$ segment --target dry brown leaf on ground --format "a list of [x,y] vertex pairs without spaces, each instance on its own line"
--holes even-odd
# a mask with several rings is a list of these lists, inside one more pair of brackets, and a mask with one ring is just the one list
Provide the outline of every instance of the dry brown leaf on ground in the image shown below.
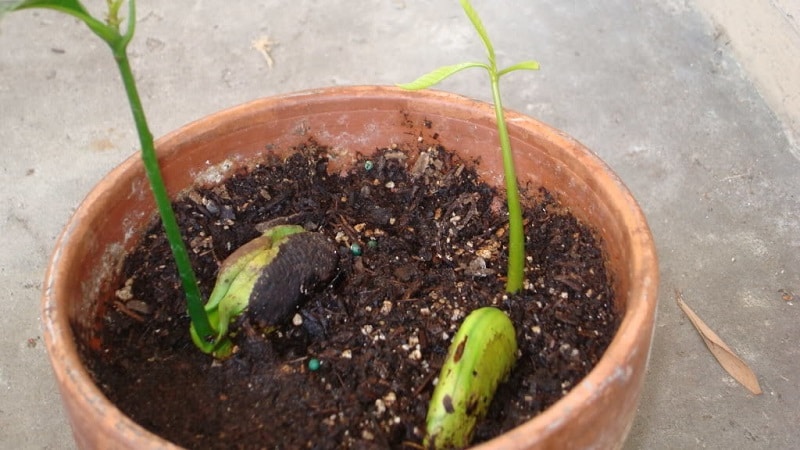
[[708,348],[722,366],[730,375],[754,394],[758,395],[762,393],[759,383],[756,376],[749,366],[736,355],[714,331],[709,328],[685,302],[681,292],[676,290],[676,300],[679,306],[683,311],[700,334]]

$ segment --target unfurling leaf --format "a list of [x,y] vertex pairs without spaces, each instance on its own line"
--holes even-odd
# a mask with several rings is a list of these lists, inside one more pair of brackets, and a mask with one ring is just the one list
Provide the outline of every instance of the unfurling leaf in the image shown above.
[[494,48],[486,30],[478,14],[468,0],[460,0],[462,8],[483,42],[487,52],[487,56],[492,66],[494,67],[496,58]]
[[190,328],[192,338],[197,346],[218,358],[228,357],[232,350],[232,343],[228,336],[230,324],[243,313],[253,323],[266,329],[276,326],[288,319],[297,307],[303,296],[320,284],[326,282],[332,277],[338,261],[335,245],[321,234],[308,232],[298,225],[282,225],[267,229],[262,235],[239,248],[224,261],[220,269],[215,287],[205,307],[214,332],[213,336],[200,337],[194,327]]
[[730,375],[754,394],[758,395],[762,393],[757,377],[747,364],[738,357],[713,330],[709,328],[685,302],[680,291],[676,291],[676,300],[679,306],[683,311],[700,334],[706,345],[721,365]]
[[483,307],[470,313],[460,327],[451,344],[428,408],[426,426],[425,448],[441,449],[462,448],[469,444],[476,425],[485,415],[499,384],[506,379],[516,361],[517,345],[514,325],[505,313],[495,307]]
[[48,8],[61,11],[79,17],[80,15],[85,16],[89,15],[87,11],[79,0],[0,0],[0,11],[11,10],[18,10],[30,8]]
[[418,90],[425,89],[437,84],[455,73],[471,67],[480,67],[488,69],[488,65],[477,62],[468,62],[441,67],[421,76],[410,83],[398,84],[398,87],[408,90]]
[[[37,8],[50,9],[74,16],[82,21],[96,34],[113,47],[117,43],[121,42],[122,40],[129,41],[132,36],[132,23],[130,29],[130,36],[120,36],[118,28],[119,23],[116,19],[116,11],[119,7],[122,0],[117,0],[109,3],[109,9],[114,11],[115,23],[105,23],[97,19],[90,14],[79,0],[0,0],[0,17],[4,12],[19,10]],[[134,20],[134,14],[135,2],[131,0],[129,1],[130,20]]]
[[538,62],[533,60],[528,60],[530,61],[526,61],[512,65],[498,72],[498,76],[502,76],[506,74],[514,71],[525,70],[539,70],[540,66]]

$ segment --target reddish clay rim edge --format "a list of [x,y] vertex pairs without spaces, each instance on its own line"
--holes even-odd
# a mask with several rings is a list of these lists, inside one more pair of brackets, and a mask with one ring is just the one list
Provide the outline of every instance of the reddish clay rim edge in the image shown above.
[[[647,353],[653,326],[641,327],[642,323],[651,325],[654,319],[658,280],[655,247],[643,213],[627,188],[597,156],[573,139],[530,117],[511,113],[509,119],[513,126],[554,131],[563,146],[580,149],[584,162],[593,167],[596,176],[608,178],[601,186],[619,191],[614,196],[625,200],[622,208],[631,213],[622,215],[625,220],[623,225],[628,232],[635,231],[629,246],[640,249],[641,259],[630,262],[630,271],[633,282],[628,296],[635,301],[629,305],[619,329],[604,356],[583,381],[552,407],[506,434],[519,443],[536,441],[532,434],[547,434],[549,428],[566,420],[561,411],[574,409],[591,400],[594,394],[586,386],[602,386],[604,378],[612,373],[617,362],[612,359],[613,351],[621,342],[643,333],[649,333]],[[71,231],[102,194],[97,186],[90,192],[59,236],[45,276],[42,303],[45,342],[53,368],[83,387],[77,391],[86,408],[105,413],[121,426],[124,433],[131,439],[152,438],[163,448],[179,448],[151,433],[131,420],[109,402],[97,387],[80,360],[64,358],[56,354],[56,345],[63,345],[68,352],[77,351],[72,330],[66,313],[56,309],[52,293],[58,286],[53,274],[60,261],[65,258],[63,245],[72,238]],[[493,116],[493,111],[488,104],[449,93],[434,91],[410,92],[391,87],[373,86],[356,86],[319,89],[260,99],[221,111],[216,116],[223,115],[231,118],[250,115],[254,105],[261,109],[280,102],[318,95],[380,95],[387,94],[408,99],[439,99],[466,105]],[[135,154],[114,169],[106,178],[127,175],[142,170],[139,155]],[[161,138],[157,142],[166,142],[179,132],[185,132],[189,129],[202,129],[209,119],[203,118],[191,123]]]

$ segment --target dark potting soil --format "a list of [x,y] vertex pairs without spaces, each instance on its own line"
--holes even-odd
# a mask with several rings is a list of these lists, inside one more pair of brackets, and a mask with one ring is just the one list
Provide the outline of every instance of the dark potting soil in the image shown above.
[[[478,426],[473,442],[481,442],[521,424],[555,402],[586,375],[605,351],[619,323],[601,249],[594,235],[543,190],[526,194],[527,281],[523,292],[508,297],[504,292],[507,225],[503,197],[478,179],[471,165],[441,148],[431,147],[414,163],[400,149],[384,149],[365,156],[348,173],[328,173],[326,148],[311,141],[285,161],[271,160],[216,187],[196,189],[174,204],[205,296],[211,292],[220,262],[239,246],[256,237],[267,222],[280,217],[330,237],[339,247],[339,267],[332,283],[308,296],[291,321],[266,336],[248,329],[236,335],[237,352],[228,360],[216,361],[196,349],[190,339],[183,295],[161,225],[154,225],[125,263],[123,284],[103,319],[102,351],[82,349],[91,372],[109,399],[144,428],[187,448],[419,448],[423,437],[427,404],[451,339],[466,314],[479,306],[494,305],[509,313],[515,324],[521,354],[507,382],[500,386],[486,419]],[[321,362],[317,370],[308,369],[312,358]],[[360,245],[361,255],[353,254],[352,244]]]

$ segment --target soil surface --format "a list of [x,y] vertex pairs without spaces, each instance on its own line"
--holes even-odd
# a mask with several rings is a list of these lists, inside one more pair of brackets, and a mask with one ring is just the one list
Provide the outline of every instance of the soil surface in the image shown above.
[[619,323],[601,249],[593,234],[544,191],[528,192],[525,215],[528,259],[525,290],[515,296],[504,295],[507,227],[503,197],[478,179],[470,161],[462,161],[442,148],[430,147],[414,162],[398,149],[383,149],[364,157],[348,173],[328,173],[326,148],[311,141],[286,160],[269,161],[216,187],[196,189],[174,204],[205,296],[210,293],[221,261],[278,217],[327,236],[338,245],[339,263],[334,280],[306,296],[294,317],[269,335],[241,328],[235,338],[237,353],[221,362],[199,352],[190,341],[184,299],[161,225],[154,225],[126,261],[121,287],[103,319],[102,351],[82,349],[91,372],[108,397],[137,422],[158,435],[188,448],[419,448],[423,438],[427,405],[450,341],[463,318],[474,308],[492,304],[507,312],[516,324],[520,356],[507,382],[500,387],[486,419],[479,426],[473,442],[487,440],[526,421],[560,398],[589,372],[606,349]]

